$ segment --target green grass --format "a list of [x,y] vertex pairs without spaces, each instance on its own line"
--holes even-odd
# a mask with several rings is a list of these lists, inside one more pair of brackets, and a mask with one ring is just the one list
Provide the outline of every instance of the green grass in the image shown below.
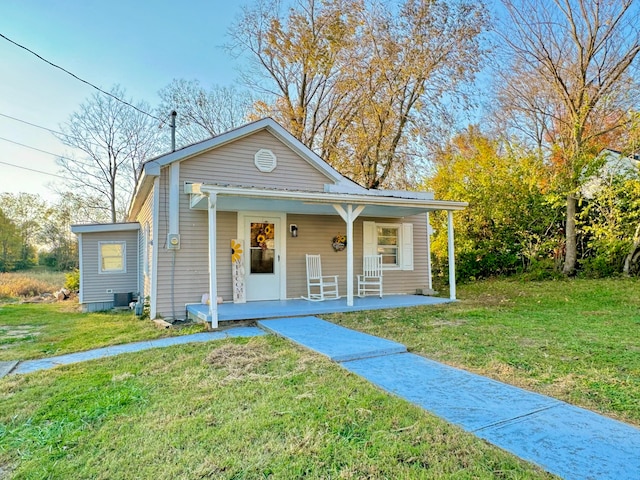
[[0,472],[13,479],[157,479],[294,479],[385,478],[394,479],[544,479],[553,477],[400,399],[387,395],[339,366],[277,338],[268,336],[146,351],[0,380]]
[[[386,394],[328,361],[271,336],[145,351],[0,380],[0,478],[24,479],[217,478],[342,478],[509,479],[552,478],[545,473],[399,399]],[[458,303],[436,306],[330,315],[326,318],[346,326],[405,343],[413,352],[607,414],[640,426],[640,281],[633,279],[526,282],[511,280],[486,281],[460,286]],[[158,329],[130,314],[80,314],[67,304],[42,305],[12,304],[0,308],[0,359],[34,358],[178,333]],[[7,331],[19,332],[23,339],[8,341]]]
[[86,314],[78,312],[77,303],[67,301],[53,304],[0,304],[0,360],[23,360],[47,357],[107,346],[144,340],[198,332],[204,330],[204,323],[181,329],[159,329],[150,321],[139,320],[131,311],[116,313],[96,313]]
[[640,426],[640,282],[636,279],[577,280],[526,282],[515,280],[491,280],[460,286],[458,292],[459,302],[440,306],[351,313],[326,316],[330,320],[348,327],[405,343],[412,352],[603,413]]

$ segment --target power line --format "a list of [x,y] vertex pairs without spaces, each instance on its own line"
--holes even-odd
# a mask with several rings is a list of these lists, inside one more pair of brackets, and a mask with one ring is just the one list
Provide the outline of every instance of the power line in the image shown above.
[[0,113],[0,116],[28,125],[44,130],[54,134],[61,135],[72,138],[75,138],[61,132],[42,126],[11,116],[6,114]]
[[27,125],[47,131],[55,135],[60,135],[72,139],[79,141],[85,142],[89,144],[97,147],[102,148],[102,145],[84,140],[77,137],[60,132],[34,123],[11,116],[6,114],[0,113],[0,116],[22,123]]
[[164,120],[143,110],[120,98],[100,88],[88,81],[81,78],[75,74],[64,68],[46,59],[32,50],[20,44],[0,33],[0,37],[20,48],[25,50],[46,63],[66,73],[76,79],[90,86],[100,92],[115,99],[116,100],[132,108],[141,113],[159,121],[163,124],[167,122]]
[[9,163],[8,162],[0,161],[0,164],[2,164],[13,167],[38,173],[55,177],[66,179],[66,178],[60,175],[39,170],[26,167]]
[[67,157],[44,150],[31,146],[18,142],[2,137],[0,137],[0,141],[1,140],[17,145],[37,151],[43,153],[63,159],[74,162],[79,162],[77,161]]

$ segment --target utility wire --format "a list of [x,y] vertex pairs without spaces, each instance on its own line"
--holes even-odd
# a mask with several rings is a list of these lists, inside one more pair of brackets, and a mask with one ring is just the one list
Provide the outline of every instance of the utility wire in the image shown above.
[[13,167],[30,171],[59,178],[66,179],[66,177],[52,173],[47,172],[22,166],[9,163],[8,162],[0,161],[0,165],[1,164]]
[[97,147],[102,148],[102,145],[87,141],[74,136],[70,135],[39,125],[32,123],[28,121],[17,118],[6,114],[0,113],[0,116],[22,123],[27,125],[47,131],[55,135],[60,135],[72,139],[85,142]]
[[0,113],[0,116],[19,122],[25,124],[41,129],[57,135],[62,135],[66,137],[68,137],[75,138],[61,132],[42,126],[11,116],[6,114]]
[[63,159],[74,162],[79,162],[77,161],[67,157],[44,150],[28,145],[18,142],[2,137],[0,137],[0,141],[1,140],[17,145],[37,151],[43,153]]
[[20,44],[0,33],[0,37],[20,48],[25,50],[46,63],[66,73],[76,79],[90,86],[100,92],[115,99],[116,100],[132,108],[141,113],[159,121],[163,124],[166,123],[164,120],[141,109],[122,99],[100,88],[88,81],[81,78],[75,74],[64,68],[46,59],[32,50]]

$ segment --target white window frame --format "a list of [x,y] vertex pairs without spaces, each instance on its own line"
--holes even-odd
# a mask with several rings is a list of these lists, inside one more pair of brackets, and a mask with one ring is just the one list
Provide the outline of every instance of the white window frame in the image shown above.
[[374,255],[378,254],[378,247],[380,246],[378,242],[378,228],[397,228],[398,236],[396,248],[397,252],[397,264],[387,264],[383,263],[383,270],[403,270],[410,271],[414,270],[413,257],[413,223],[391,223],[385,222],[365,221],[363,224],[363,255]]
[[379,229],[384,228],[388,228],[396,229],[397,233],[397,242],[395,246],[396,250],[396,264],[384,263],[384,260],[382,264],[383,269],[390,270],[400,270],[402,265],[402,224],[386,223],[379,223],[375,222],[375,248],[377,254],[381,254],[379,249],[382,248],[394,247],[394,245],[381,245],[379,242],[380,237],[379,233]]
[[[98,243],[98,257],[99,255],[98,272],[100,274],[121,274],[127,272],[126,261],[126,241],[103,241]],[[103,270],[103,262],[102,245],[112,245],[117,244],[122,246],[122,252],[121,256],[122,260],[122,269],[114,270]]]

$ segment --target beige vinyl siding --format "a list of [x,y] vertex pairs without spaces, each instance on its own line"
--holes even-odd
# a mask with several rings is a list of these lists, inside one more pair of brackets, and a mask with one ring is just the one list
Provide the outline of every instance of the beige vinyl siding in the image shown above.
[[[206,210],[193,210],[189,208],[189,195],[180,194],[180,214],[179,218],[180,250],[170,250],[166,249],[168,195],[167,172],[164,168],[160,183],[158,273],[157,314],[165,318],[174,318],[173,310],[175,307],[175,318],[184,318],[186,303],[199,303],[203,294],[209,292],[208,241],[208,216]],[[227,301],[232,299],[230,248],[230,240],[236,238],[237,226],[237,214],[233,212],[217,212],[217,247],[218,295]],[[172,274],[173,276],[173,303],[171,299]],[[175,266],[172,266],[175,251]]]
[[[299,229],[298,238],[288,236],[286,242],[287,282],[287,298],[299,298],[306,294],[306,276],[305,253],[321,254],[324,274],[338,274],[340,296],[346,296],[346,251],[334,252],[330,241],[337,233],[345,233],[345,223],[339,216],[301,215],[287,215],[286,228],[292,223],[297,224]],[[174,302],[177,318],[183,318],[185,303],[199,303],[203,293],[208,293],[208,232],[206,211],[187,209],[188,196],[181,195],[180,231],[181,235],[181,249],[176,251],[174,294]],[[395,218],[377,218],[365,217],[357,219],[354,225],[354,295],[357,291],[356,275],[361,273],[363,220],[385,223],[414,223],[413,238],[414,266],[413,271],[389,270],[384,272],[383,288],[385,294],[414,294],[417,288],[425,289],[427,284],[426,225],[424,214],[415,217]],[[232,301],[230,249],[230,240],[237,237],[237,214],[233,212],[217,212],[217,262],[218,294],[226,302]],[[159,252],[158,302],[157,313],[166,318],[173,318],[171,302],[171,257],[173,253],[165,248],[163,240]],[[166,222],[160,221],[160,239],[166,238]],[[161,217],[165,207],[161,199]]]
[[[140,225],[140,260],[139,265],[140,271],[139,273],[142,280],[141,285],[142,290],[141,294],[143,298],[150,295],[151,287],[151,274],[153,267],[152,261],[154,244],[153,233],[153,196],[154,190],[152,187],[144,202],[136,219]],[[149,236],[145,239],[145,227],[148,223],[149,229]],[[147,255],[148,269],[146,273],[144,269],[145,261],[144,256]],[[146,252],[144,250],[146,243]]]
[[[114,293],[138,292],[138,231],[122,231],[117,232],[83,233],[82,238],[83,271],[82,280],[83,303],[104,302],[113,302]],[[125,260],[126,272],[122,273],[99,273],[100,264],[99,257],[99,242],[126,242],[126,256]],[[109,288],[113,293],[106,293]]]
[[[201,183],[211,183],[258,187],[316,191],[320,192],[324,191],[324,185],[333,182],[267,131],[261,131],[254,134],[182,162],[180,166],[181,186],[184,182]],[[277,166],[271,173],[265,173],[258,170],[254,163],[254,154],[261,149],[269,149],[277,156]]]
[[[306,294],[306,273],[305,254],[321,254],[323,273],[327,275],[339,275],[339,291],[341,296],[346,296],[346,258],[346,250],[336,253],[332,247],[332,238],[339,233],[346,234],[346,225],[340,216],[288,215],[287,224],[298,224],[298,237],[294,238],[288,236],[287,241],[287,298],[299,298]],[[354,222],[354,239],[347,239],[354,242],[354,294],[357,294],[357,274],[362,273],[363,229],[363,221],[374,221],[380,223],[413,223],[413,241],[414,267],[413,271],[401,270],[385,270],[383,277],[383,289],[385,294],[402,293],[412,294],[419,288],[424,289],[427,285],[427,270],[426,219],[424,215],[401,218],[383,218],[361,217]]]

